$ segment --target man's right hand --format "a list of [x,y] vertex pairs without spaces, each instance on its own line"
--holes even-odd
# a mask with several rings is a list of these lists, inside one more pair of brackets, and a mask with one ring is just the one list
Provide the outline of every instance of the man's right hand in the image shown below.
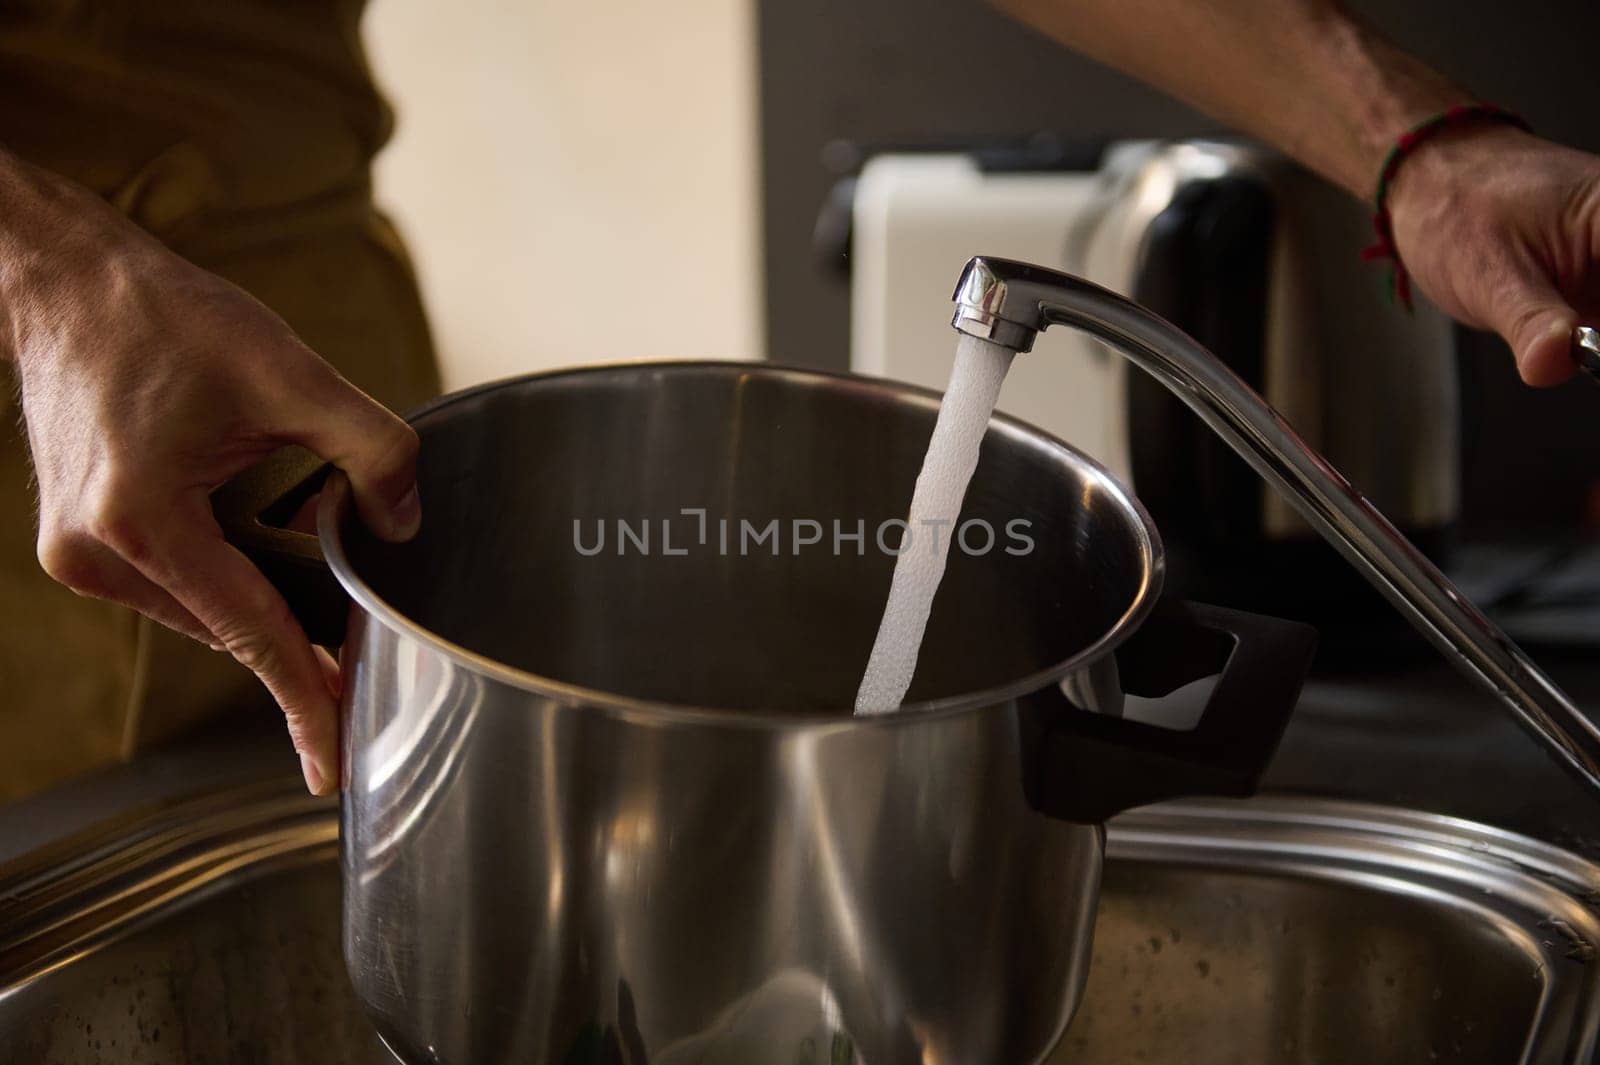
[[284,711],[311,792],[324,795],[338,786],[336,701],[340,679],[331,656],[313,649],[281,597],[245,557],[225,542],[210,510],[210,491],[285,444],[301,444],[348,473],[363,521],[378,535],[397,542],[414,536],[422,516],[415,485],[416,435],[403,421],[349,383],[298,339],[284,322],[244,291],[174,255],[87,191],[0,153],[0,354],[15,360],[39,493],[38,558],[50,576],[82,595],[114,600],[234,657],[260,677]]
[[1507,125],[1473,126],[1428,140],[1403,162],[1389,197],[1395,239],[1403,260],[1417,284],[1443,311],[1470,326],[1496,330],[1512,349],[1523,381],[1534,386],[1559,384],[1576,372],[1571,350],[1575,326],[1600,322],[1600,157],[1554,144]]

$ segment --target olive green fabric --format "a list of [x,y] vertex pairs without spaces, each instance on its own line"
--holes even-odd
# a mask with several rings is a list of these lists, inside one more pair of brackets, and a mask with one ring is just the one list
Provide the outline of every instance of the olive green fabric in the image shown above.
[[[438,392],[437,371],[413,275],[395,231],[371,205],[367,165],[390,132],[390,114],[371,82],[358,37],[361,4],[347,0],[15,0],[0,7],[0,145],[87,185],[189,260],[242,286],[286,319],[306,342],[369,393],[400,411]],[[27,794],[137,752],[214,713],[269,712],[257,682],[229,660],[119,608],[76,596],[45,578],[35,559],[33,503],[24,436],[9,405],[0,416],[0,777],[0,802]]]

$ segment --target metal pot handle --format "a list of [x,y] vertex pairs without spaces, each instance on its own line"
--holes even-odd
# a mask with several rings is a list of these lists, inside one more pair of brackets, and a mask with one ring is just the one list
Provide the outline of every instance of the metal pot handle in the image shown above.
[[1189,731],[1176,730],[1078,709],[1053,685],[1023,699],[1025,770],[1024,787],[1031,805],[1052,817],[1079,823],[1098,823],[1125,809],[1184,795],[1247,796],[1254,793],[1292,713],[1315,652],[1317,631],[1305,624],[1189,602],[1164,602],[1115,653],[1124,693],[1158,698],[1184,684],[1220,672],[1199,723]]
[[322,487],[333,467],[303,447],[284,448],[215,490],[211,497],[213,513],[227,541],[248,557],[283,596],[311,642],[337,648],[343,641],[351,603],[324,559],[318,537],[286,528],[287,521]]

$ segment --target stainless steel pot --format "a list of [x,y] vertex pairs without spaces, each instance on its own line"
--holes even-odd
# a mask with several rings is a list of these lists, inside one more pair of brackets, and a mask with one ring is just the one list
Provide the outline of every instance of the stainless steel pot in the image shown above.
[[[849,715],[895,562],[877,543],[879,526],[903,516],[938,407],[935,394],[878,381],[752,364],[628,365],[522,378],[447,397],[417,414],[425,527],[412,544],[384,545],[361,530],[340,475],[322,491],[319,549],[353,603],[344,648],[344,951],[356,989],[392,1048],[408,1062],[840,1063],[1032,1063],[1044,1058],[1073,1014],[1086,972],[1108,814],[1176,793],[1248,794],[1271,755],[1309,663],[1314,637],[1306,627],[1192,605],[1160,604],[1162,546],[1140,505],[1092,460],[1018,422],[993,420],[962,516],[999,533],[987,552],[975,533],[951,554],[907,710],[871,720]],[[269,526],[309,490],[259,483],[218,498],[233,533],[301,606],[308,628],[332,642],[347,608],[315,590],[315,544]],[[1199,725],[1177,732],[1119,717],[1122,692],[1154,696],[1222,669]]]

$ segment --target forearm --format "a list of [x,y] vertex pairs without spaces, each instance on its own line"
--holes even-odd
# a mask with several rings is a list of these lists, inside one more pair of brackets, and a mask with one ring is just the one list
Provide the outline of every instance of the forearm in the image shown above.
[[1385,154],[1404,131],[1433,113],[1466,100],[1466,95],[1441,75],[1366,30],[1328,0],[997,0],[997,5],[1068,46],[1180,98],[1234,128],[1271,144],[1360,197],[1370,196]]

